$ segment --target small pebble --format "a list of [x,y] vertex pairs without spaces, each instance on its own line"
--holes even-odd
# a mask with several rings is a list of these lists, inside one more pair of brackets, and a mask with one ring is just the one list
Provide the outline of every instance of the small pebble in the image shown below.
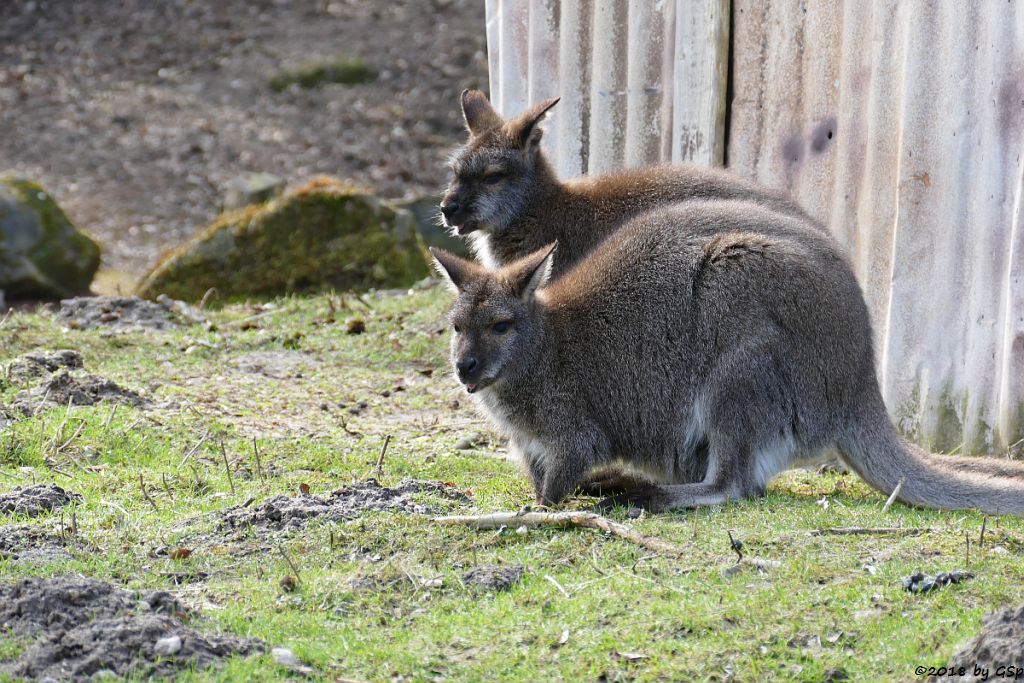
[[169,657],[174,655],[181,651],[182,647],[182,639],[178,636],[169,636],[157,640],[155,646],[155,652],[158,656],[165,657]]
[[299,665],[298,661],[292,651],[286,648],[276,647],[271,650],[271,654],[275,662],[279,665],[291,668]]
[[516,534],[523,536],[527,535],[528,531],[528,527],[525,525],[523,525],[518,527],[515,531]]

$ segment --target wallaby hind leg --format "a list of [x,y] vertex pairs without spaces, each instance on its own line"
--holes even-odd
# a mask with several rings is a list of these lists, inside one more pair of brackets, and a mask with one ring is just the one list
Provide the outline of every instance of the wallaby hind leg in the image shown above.
[[581,494],[591,496],[607,496],[651,485],[651,482],[618,466],[598,468],[590,472],[579,485],[577,489]]
[[596,507],[602,511],[618,507],[637,507],[652,512],[662,512],[675,509],[686,509],[721,504],[729,500],[741,498],[733,492],[731,488],[720,484],[696,483],[692,484],[660,485],[649,484],[602,500]]

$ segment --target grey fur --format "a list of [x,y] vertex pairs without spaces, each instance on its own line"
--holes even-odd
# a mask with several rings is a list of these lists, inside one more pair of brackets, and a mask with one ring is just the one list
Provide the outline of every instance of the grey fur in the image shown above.
[[494,273],[435,249],[435,257],[460,291],[449,317],[460,331],[452,340],[453,364],[476,358],[476,368],[458,374],[485,413],[510,436],[533,481],[538,504],[556,504],[573,491],[596,468],[623,463],[655,482],[607,499],[604,504],[634,504],[655,510],[706,505],[763,494],[770,478],[797,460],[834,448],[867,483],[888,495],[903,478],[899,499],[907,503],[946,509],[978,508],[988,513],[1024,515],[1024,487],[1015,467],[990,459],[950,462],[904,443],[887,415],[876,378],[868,310],[848,262],[830,237],[803,221],[748,202],[692,201],[642,214],[626,223],[573,269],[524,296],[553,256],[543,249]]

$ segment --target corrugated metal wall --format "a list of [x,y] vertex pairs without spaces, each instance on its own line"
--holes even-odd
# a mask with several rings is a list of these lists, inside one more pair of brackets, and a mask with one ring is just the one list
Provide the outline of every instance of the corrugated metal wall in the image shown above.
[[791,0],[732,0],[732,97],[726,122],[726,75],[729,64],[729,0],[626,1],[622,0],[487,0],[492,95],[499,110],[508,115],[543,97],[562,96],[545,141],[564,177],[665,160],[720,163],[725,151],[729,166],[764,183],[787,188],[849,248],[873,313],[882,383],[888,405],[903,430],[935,449],[980,452],[1021,446],[1024,432],[1024,13],[1020,2],[890,0],[820,3]]

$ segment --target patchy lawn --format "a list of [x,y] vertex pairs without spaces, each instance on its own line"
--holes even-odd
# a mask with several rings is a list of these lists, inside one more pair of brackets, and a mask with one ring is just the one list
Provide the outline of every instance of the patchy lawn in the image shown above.
[[[915,667],[942,666],[978,628],[982,614],[1024,601],[1024,521],[918,510],[897,504],[883,513],[884,499],[852,475],[795,471],[776,479],[765,499],[702,510],[617,520],[685,549],[682,556],[667,556],[591,530],[515,529],[480,531],[434,524],[433,514],[514,511],[531,500],[530,488],[501,443],[448,375],[443,313],[450,296],[441,288],[427,287],[406,293],[293,297],[205,312],[211,324],[183,324],[162,329],[117,328],[113,318],[91,329],[70,329],[51,312],[15,313],[0,328],[0,361],[43,350],[75,349],[85,365],[53,371],[102,378],[142,398],[68,408],[31,389],[53,379],[53,372],[11,373],[0,384],[0,407],[18,404],[37,414],[7,422],[0,409],[0,492],[16,502],[0,519],[0,584],[8,586],[26,577],[85,576],[128,590],[129,620],[144,612],[213,638],[224,634],[262,643],[251,656],[226,652],[211,668],[187,669],[181,680],[286,680],[308,665],[314,680],[417,681],[916,680]],[[60,635],[15,629],[0,634],[0,661],[22,659]],[[904,576],[967,569],[976,577],[923,595],[902,590]],[[778,567],[735,566],[727,531],[742,542],[744,556],[780,561]],[[902,528],[900,533],[853,535],[814,534],[833,527]],[[181,604],[164,615],[143,597],[164,590]],[[68,495],[36,487],[31,508],[15,505],[23,486],[59,485]],[[595,499],[578,498],[569,507],[587,509]],[[296,662],[270,651],[287,647]]]

